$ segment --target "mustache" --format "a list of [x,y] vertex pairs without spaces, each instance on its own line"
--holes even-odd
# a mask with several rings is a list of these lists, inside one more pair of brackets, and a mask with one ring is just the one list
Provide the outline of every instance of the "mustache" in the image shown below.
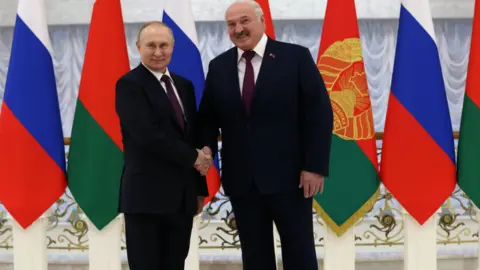
[[246,35],[247,37],[249,33],[248,32],[248,31],[242,31],[238,33],[235,33],[235,38],[239,39],[245,37]]

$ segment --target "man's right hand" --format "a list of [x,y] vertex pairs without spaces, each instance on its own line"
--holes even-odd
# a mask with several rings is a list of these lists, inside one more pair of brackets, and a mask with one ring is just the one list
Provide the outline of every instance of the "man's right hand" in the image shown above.
[[212,154],[210,148],[206,147],[205,147],[201,150],[197,149],[198,155],[197,159],[194,165],[194,167],[202,174],[200,175],[205,175],[208,171],[213,162]]

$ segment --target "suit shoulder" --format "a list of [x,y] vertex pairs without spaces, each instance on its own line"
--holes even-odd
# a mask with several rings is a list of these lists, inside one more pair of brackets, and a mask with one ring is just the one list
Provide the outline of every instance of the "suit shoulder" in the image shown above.
[[131,70],[122,75],[118,80],[117,83],[123,82],[136,83],[140,83],[141,81],[139,73],[138,67],[136,68]]
[[214,66],[218,65],[223,66],[225,62],[228,62],[232,55],[233,54],[235,53],[236,47],[233,47],[226,51],[225,51],[212,59],[209,64],[210,66]]

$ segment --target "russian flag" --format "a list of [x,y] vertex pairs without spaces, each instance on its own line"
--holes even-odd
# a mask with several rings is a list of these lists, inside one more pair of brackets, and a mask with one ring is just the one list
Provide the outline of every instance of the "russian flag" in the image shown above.
[[390,96],[387,110],[381,164],[381,179],[387,188],[410,215],[422,224],[429,219],[452,193],[456,184],[456,177],[453,134],[438,51],[434,33],[434,29],[428,0],[403,0],[401,6],[396,51]]
[[27,227],[43,214],[64,192],[66,187],[65,156],[61,119],[55,79],[52,55],[52,49],[48,32],[44,0],[19,0],[18,7],[4,97],[0,117],[0,187],[0,199],[10,214],[23,228]]
[[[193,84],[195,88],[195,93],[198,107],[203,94],[205,78],[203,70],[201,57],[198,47],[198,43],[196,31],[190,0],[166,0],[162,21],[171,28],[175,39],[175,43],[171,61],[169,65],[169,70],[190,80]],[[211,201],[218,191],[220,187],[220,178],[218,162],[218,157],[216,156],[214,166],[208,172],[206,176],[208,185],[209,197],[205,199],[205,204]]]

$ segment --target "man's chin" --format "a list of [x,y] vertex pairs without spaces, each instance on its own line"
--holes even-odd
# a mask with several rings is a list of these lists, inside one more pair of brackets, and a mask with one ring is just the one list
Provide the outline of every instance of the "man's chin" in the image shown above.
[[165,70],[166,66],[162,65],[151,65],[149,68],[154,71],[159,72],[163,72]]
[[244,41],[246,42],[238,42],[237,41],[236,46],[244,51],[252,50],[253,49],[250,42],[248,41]]

